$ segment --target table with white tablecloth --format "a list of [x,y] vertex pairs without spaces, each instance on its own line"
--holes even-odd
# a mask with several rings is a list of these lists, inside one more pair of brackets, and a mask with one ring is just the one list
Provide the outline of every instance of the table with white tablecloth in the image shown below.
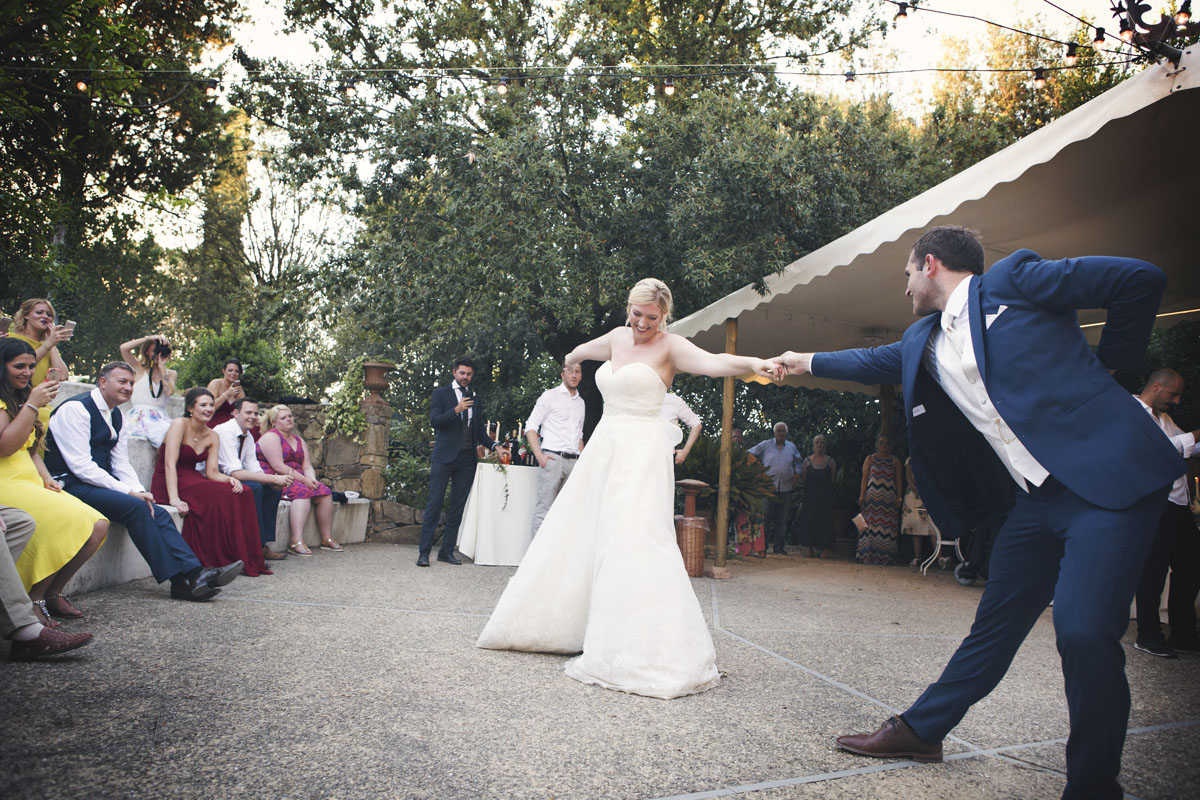
[[518,566],[533,538],[532,525],[537,496],[538,468],[509,465],[504,467],[488,462],[480,462],[477,466],[474,480],[464,513],[458,536],[458,550],[479,565]]

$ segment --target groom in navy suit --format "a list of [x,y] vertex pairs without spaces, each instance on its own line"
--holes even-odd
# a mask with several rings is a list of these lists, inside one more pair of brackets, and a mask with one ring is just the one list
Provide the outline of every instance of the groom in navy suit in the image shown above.
[[[1065,798],[1120,798],[1118,775],[1130,704],[1121,637],[1128,625],[1130,603],[1171,483],[1185,470],[1185,463],[1137,401],[1111,378],[1109,370],[1139,368],[1166,281],[1160,269],[1143,261],[1105,256],[1046,261],[1023,249],[984,270],[984,252],[975,233],[955,226],[929,230],[914,245],[905,272],[918,321],[907,329],[900,342],[876,348],[812,354],[786,353],[778,359],[788,372],[877,384],[902,383],[914,477],[929,512],[945,538],[956,538],[993,515],[1008,513],[991,555],[988,580],[972,628],[940,676],[909,709],[871,734],[838,737],[839,747],[858,754],[941,762],[943,737],[1002,679],[1024,638],[1051,601],[1070,717]],[[1078,325],[1076,309],[1107,308],[1107,320],[1097,349],[1091,351]]]
[[452,383],[434,390],[431,400],[430,418],[436,434],[432,456],[428,500],[423,515],[417,566],[428,567],[434,534],[441,513],[446,487],[450,483],[450,504],[447,511],[438,560],[455,565],[463,563],[454,554],[459,526],[475,473],[477,443],[493,450],[498,445],[486,434],[482,407],[470,387],[475,367],[474,362],[466,357],[460,357],[454,362]]

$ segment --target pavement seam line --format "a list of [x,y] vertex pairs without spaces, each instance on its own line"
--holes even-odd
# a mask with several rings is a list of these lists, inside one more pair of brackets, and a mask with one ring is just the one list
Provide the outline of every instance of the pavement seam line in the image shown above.
[[[381,606],[356,605],[272,599],[255,598],[228,593],[227,589],[222,592],[221,599],[248,603],[267,604],[338,609],[373,611],[389,611],[402,613],[441,616],[459,616],[473,618],[487,618],[489,614],[467,612],[437,611]],[[161,593],[149,590],[135,590],[145,594],[159,594]]]

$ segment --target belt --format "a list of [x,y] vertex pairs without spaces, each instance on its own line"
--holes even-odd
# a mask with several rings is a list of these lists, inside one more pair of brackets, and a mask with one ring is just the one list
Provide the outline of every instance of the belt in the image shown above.
[[542,448],[542,452],[556,455],[569,460],[579,458],[579,454],[573,453],[568,453]]

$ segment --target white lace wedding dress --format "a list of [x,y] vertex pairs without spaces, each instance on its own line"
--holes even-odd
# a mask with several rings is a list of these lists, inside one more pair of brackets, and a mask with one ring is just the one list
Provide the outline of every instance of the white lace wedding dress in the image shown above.
[[718,683],[714,646],[676,544],[673,521],[673,446],[679,442],[679,428],[658,419],[666,388],[654,368],[635,361],[614,372],[610,362],[601,366],[595,378],[605,400],[605,413],[477,641],[477,647],[581,655],[565,664],[566,675],[583,682],[650,697],[671,698],[703,691]]

